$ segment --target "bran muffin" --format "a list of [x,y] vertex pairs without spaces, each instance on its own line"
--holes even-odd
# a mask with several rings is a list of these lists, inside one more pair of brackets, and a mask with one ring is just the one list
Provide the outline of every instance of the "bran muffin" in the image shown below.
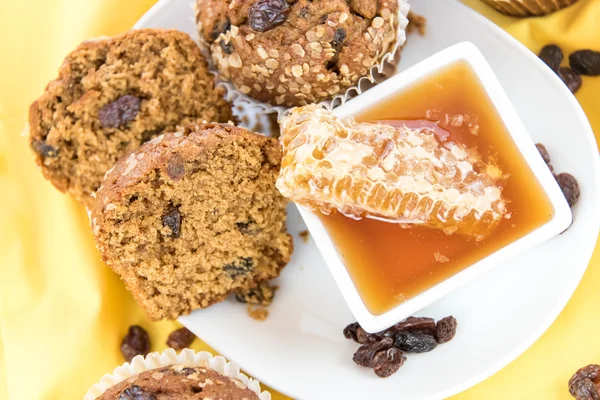
[[269,279],[276,277],[289,260],[292,250],[292,240],[286,229],[286,201],[275,186],[281,160],[281,151],[278,141],[228,124],[202,124],[159,136],[142,146],[108,172],[102,186],[98,191],[91,215],[93,232],[104,261],[120,274],[127,287],[151,319],[174,318],[222,300],[235,289],[250,289]]
[[235,400],[245,399],[250,400],[259,400],[258,395],[237,379],[224,376],[212,370],[197,366],[174,365],[146,371],[121,382],[107,390],[96,399],[101,400],[164,400],[177,399],[186,400],[190,399]]
[[224,89],[215,87],[215,82],[197,45],[187,34],[172,30],[143,29],[131,31],[111,38],[100,38],[84,42],[65,58],[56,79],[49,83],[41,97],[30,106],[28,119],[31,147],[45,177],[63,192],[68,192],[88,207],[93,203],[91,195],[100,185],[104,174],[117,160],[164,131],[175,130],[178,125],[207,121],[226,122],[232,119],[231,106],[223,99]]
[[210,48],[213,59],[222,77],[232,82],[237,90],[258,100],[278,106],[297,106],[329,99],[344,92],[362,77],[367,75],[370,68],[380,62],[383,55],[389,52],[397,41],[398,28],[405,22],[398,20],[399,0],[196,0],[196,19],[200,35]]
[[205,351],[197,353],[190,349],[184,349],[178,353],[171,349],[167,349],[160,353],[151,353],[145,356],[137,356],[129,363],[125,363],[104,376],[86,392],[83,400],[159,400],[182,399],[215,400],[270,400],[272,395],[267,391],[262,391],[259,382],[241,373],[238,365],[220,356],[215,356]]

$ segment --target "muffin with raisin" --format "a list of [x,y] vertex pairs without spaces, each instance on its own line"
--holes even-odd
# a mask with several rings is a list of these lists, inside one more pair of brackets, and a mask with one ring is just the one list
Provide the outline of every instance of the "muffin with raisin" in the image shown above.
[[292,239],[286,229],[286,200],[274,187],[281,163],[281,149],[277,140],[226,124],[202,124],[159,136],[139,148],[109,171],[98,192],[91,214],[93,232],[104,261],[120,275],[138,303],[152,320],[174,319],[195,309],[203,308],[220,301],[233,291],[250,289],[277,276],[289,260],[292,250]]
[[177,355],[173,349],[168,349],[161,353],[150,353],[145,357],[137,356],[130,362],[118,367],[110,374],[106,375],[86,393],[83,400],[129,400],[214,399],[232,400],[236,399],[257,400],[270,400],[270,393],[266,391],[261,391],[259,382],[242,374],[237,364],[229,362],[220,356],[213,357],[209,352],[196,353],[189,349],[185,349]]
[[408,8],[403,0],[196,0],[196,18],[200,36],[210,48],[214,62],[223,79],[231,81],[238,91],[256,99],[277,106],[297,106],[329,99],[344,92],[369,73],[370,68],[379,63],[384,55],[403,43]]
[[189,35],[174,30],[142,29],[111,37],[101,38],[84,42],[65,58],[56,79],[50,82],[41,96],[29,108],[30,145],[45,177],[63,192],[68,192],[89,208],[93,201],[91,194],[98,189],[105,173],[116,161],[163,131],[173,130],[179,125],[207,121],[226,122],[233,118],[230,104],[223,99],[224,89],[215,87],[214,77],[209,71],[206,61],[197,45]]

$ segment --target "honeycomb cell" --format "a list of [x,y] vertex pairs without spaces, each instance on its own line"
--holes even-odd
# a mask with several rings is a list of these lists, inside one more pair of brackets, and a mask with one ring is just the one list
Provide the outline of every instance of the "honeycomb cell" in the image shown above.
[[435,133],[427,128],[417,129],[374,123],[359,123],[351,119],[341,120],[319,105],[310,105],[292,109],[281,121],[281,137],[285,160],[276,185],[284,196],[313,210],[329,214],[335,209],[352,218],[372,217],[390,221],[412,224],[416,223],[444,231],[449,234],[457,233],[482,238],[492,232],[506,212],[505,201],[502,196],[502,180],[506,178],[500,168],[489,160],[485,161],[477,151],[450,141],[440,142]]

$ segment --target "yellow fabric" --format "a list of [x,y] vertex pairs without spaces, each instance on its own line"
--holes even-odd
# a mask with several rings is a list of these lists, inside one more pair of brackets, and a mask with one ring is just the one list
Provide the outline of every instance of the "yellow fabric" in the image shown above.
[[[80,399],[89,386],[122,362],[119,343],[128,326],[137,323],[150,331],[154,350],[163,350],[166,337],[177,325],[169,322],[151,323],[144,317],[115,274],[99,261],[83,208],[42,179],[40,172],[35,168],[24,138],[20,136],[29,103],[41,93],[47,81],[54,78],[62,58],[82,40],[101,35],[111,35],[128,29],[155,1],[149,0],[42,0],[17,1],[3,0],[0,4],[0,378],[0,399]],[[558,319],[536,344],[514,362],[491,378],[460,395],[455,399],[570,399],[566,387],[570,375],[579,367],[588,363],[600,363],[600,342],[597,338],[600,322],[597,312],[600,296],[595,283],[600,281],[600,253],[596,251],[589,269],[571,301]],[[543,18],[517,20],[500,15],[476,0],[465,0],[466,3],[495,21],[536,52],[545,43],[556,42],[568,52],[581,48],[600,46],[600,25],[596,22],[600,12],[600,0],[581,0],[571,8]],[[596,131],[600,133],[600,78],[584,78],[583,87],[577,95]],[[207,349],[197,339],[194,349]],[[280,394],[273,399],[285,399]]]

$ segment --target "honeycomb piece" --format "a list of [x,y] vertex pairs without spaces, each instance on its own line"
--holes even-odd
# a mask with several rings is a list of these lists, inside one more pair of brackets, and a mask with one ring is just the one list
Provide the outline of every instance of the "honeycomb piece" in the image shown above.
[[292,200],[313,210],[328,214],[335,210],[355,219],[367,217],[412,224],[417,223],[444,231],[448,234],[458,233],[482,239],[494,229],[506,212],[500,184],[505,177],[499,167],[489,162],[484,162],[477,151],[452,142],[442,143],[429,128],[414,129],[374,123],[357,123],[353,119],[341,120],[317,104],[292,109],[281,121],[281,138],[284,154],[277,186],[281,193]]

